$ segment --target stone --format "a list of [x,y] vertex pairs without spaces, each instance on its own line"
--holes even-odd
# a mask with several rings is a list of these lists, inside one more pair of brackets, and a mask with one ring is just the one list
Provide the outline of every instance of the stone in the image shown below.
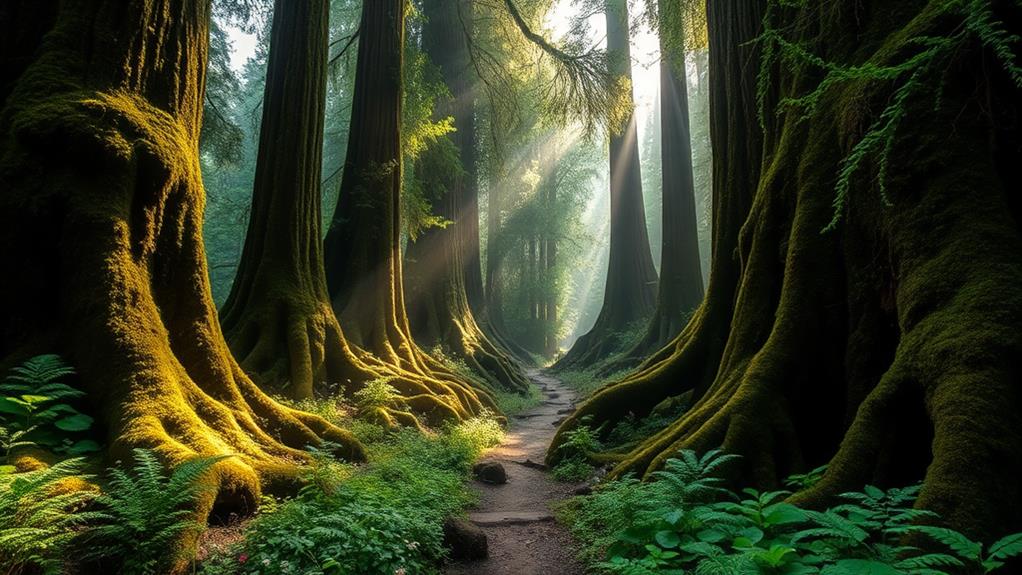
[[494,461],[483,461],[475,465],[472,470],[474,475],[479,481],[490,484],[498,485],[507,483],[508,478],[505,468],[501,463]]
[[485,559],[488,555],[488,542],[486,534],[475,524],[465,519],[452,517],[446,520],[443,527],[444,539],[444,544],[450,551],[450,559],[468,561]]

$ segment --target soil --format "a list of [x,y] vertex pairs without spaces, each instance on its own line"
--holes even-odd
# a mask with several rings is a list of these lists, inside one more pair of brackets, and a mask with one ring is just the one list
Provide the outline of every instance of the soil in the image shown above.
[[570,497],[579,484],[555,482],[542,465],[547,449],[556,429],[556,425],[573,406],[577,395],[557,379],[538,370],[530,370],[526,373],[542,390],[544,402],[533,409],[513,417],[506,437],[501,445],[485,453],[481,460],[499,462],[504,465],[509,479],[507,484],[491,485],[474,480],[473,487],[479,494],[479,502],[468,517],[485,532],[488,538],[489,556],[486,560],[452,564],[445,569],[445,575],[582,575],[585,571],[576,559],[575,544],[565,527],[553,521],[552,504]]

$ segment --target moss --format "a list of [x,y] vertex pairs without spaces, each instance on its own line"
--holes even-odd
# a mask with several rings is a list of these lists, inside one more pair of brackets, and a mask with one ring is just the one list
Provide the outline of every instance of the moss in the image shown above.
[[[940,512],[953,526],[980,538],[1017,527],[1022,497],[1017,480],[1022,453],[1020,394],[1015,385],[1022,349],[1018,328],[1022,319],[1022,237],[1006,191],[1018,183],[1018,153],[995,155],[988,143],[998,137],[975,93],[984,93],[1017,109],[1018,89],[1008,81],[977,73],[987,55],[973,49],[960,51],[944,77],[943,104],[935,110],[927,99],[906,102],[913,126],[903,125],[891,148],[886,188],[891,205],[881,203],[874,179],[855,179],[845,220],[834,232],[820,234],[832,217],[832,189],[844,155],[869,123],[870,111],[881,110],[897,87],[885,82],[854,81],[827,90],[812,121],[803,123],[790,109],[766,122],[764,157],[748,217],[741,226],[735,254],[740,268],[732,318],[721,355],[704,353],[715,345],[706,322],[709,305],[720,297],[719,272],[712,274],[707,301],[675,342],[637,372],[597,393],[558,431],[558,440],[584,416],[595,416],[595,423],[620,421],[627,412],[648,413],[660,400],[692,389],[694,404],[682,417],[629,452],[610,475],[655,470],[680,449],[706,450],[720,446],[745,456],[740,474],[763,487],[774,487],[786,475],[831,461],[823,480],[793,499],[810,506],[823,506],[839,494],[866,485],[925,481],[918,505]],[[828,38],[841,38],[848,11],[831,11],[832,19],[811,19],[815,5],[792,12],[799,40],[827,51],[827,57],[882,64],[911,48],[916,36],[944,33],[947,22],[935,17],[937,1],[910,9],[876,7],[860,21],[860,43],[830,46]],[[819,80],[806,67],[781,71],[770,80],[770,98],[802,94]],[[734,201],[734,183],[721,187],[724,204]]]

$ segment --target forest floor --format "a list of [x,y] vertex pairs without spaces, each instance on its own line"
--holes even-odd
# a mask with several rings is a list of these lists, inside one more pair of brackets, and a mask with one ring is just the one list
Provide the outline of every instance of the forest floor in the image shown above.
[[514,416],[505,439],[502,444],[484,453],[480,460],[501,462],[507,471],[508,483],[494,486],[474,480],[473,487],[479,494],[479,504],[469,512],[469,519],[483,530],[488,538],[489,556],[486,560],[453,564],[446,568],[445,575],[581,575],[585,571],[575,557],[575,544],[565,527],[554,521],[552,504],[572,496],[579,484],[555,482],[542,464],[558,424],[574,406],[576,394],[557,379],[540,371],[529,369],[526,374],[542,389],[543,402],[535,408]]

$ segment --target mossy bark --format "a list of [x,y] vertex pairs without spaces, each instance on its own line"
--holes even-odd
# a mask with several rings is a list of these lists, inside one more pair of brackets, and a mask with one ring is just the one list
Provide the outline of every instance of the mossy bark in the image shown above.
[[602,372],[613,373],[634,366],[672,341],[681,331],[703,299],[704,292],[699,250],[689,106],[686,81],[684,23],[680,3],[676,0],[659,0],[660,76],[662,195],[662,238],[661,261],[656,308],[645,333],[639,342],[619,358],[607,364]]
[[609,120],[610,193],[611,197],[610,224],[610,252],[604,298],[600,313],[593,328],[577,340],[573,347],[555,366],[559,370],[584,370],[621,351],[618,336],[633,327],[636,322],[648,320],[656,306],[657,276],[650,249],[643,200],[637,130],[631,93],[632,87],[628,8],[626,0],[606,0],[605,5],[609,73],[618,81],[618,89],[626,90],[627,112]]
[[47,350],[62,354],[74,365],[107,434],[109,458],[130,460],[132,448],[151,448],[170,464],[199,456],[233,454],[210,473],[214,494],[198,503],[202,517],[215,507],[240,512],[253,511],[261,491],[292,485],[306,446],[328,439],[343,444],[345,458],[363,459],[361,447],[351,435],[320,418],[279,405],[258,389],[232,358],[218,324],[210,290],[201,233],[204,197],[198,154],[209,18],[209,2],[180,0],[86,1],[49,3],[37,12],[21,13],[17,21],[0,20],[0,36],[38,15],[49,19],[46,26],[27,26],[38,31],[18,53],[27,59],[12,61],[9,53],[0,54],[6,76],[0,80],[9,92],[0,115],[0,237],[5,265],[13,272],[0,287],[0,357],[4,363]]
[[[407,243],[405,292],[412,334],[424,345],[442,345],[495,388],[524,391],[528,388],[528,381],[510,358],[492,342],[477,324],[469,296],[468,275],[479,274],[478,206],[476,194],[473,79],[467,42],[461,21],[471,22],[471,4],[465,1],[431,0],[423,4],[422,46],[425,53],[439,69],[450,92],[450,98],[437,103],[436,116],[453,118],[456,131],[431,146],[417,165],[417,175],[431,200],[431,211],[451,224],[446,226],[429,228]],[[444,151],[448,145],[456,154],[461,170],[454,169]],[[481,276],[477,280],[480,300],[482,295]]]
[[394,374],[393,384],[417,412],[425,412],[431,421],[469,416],[495,406],[488,391],[459,380],[419,349],[412,338],[405,307],[400,235],[400,202],[402,177],[401,118],[403,87],[402,72],[407,0],[384,0],[363,3],[354,93],[347,151],[338,203],[324,244],[328,289],[343,332],[361,360]]
[[[800,111],[788,110],[767,121],[761,158],[747,219],[722,221],[749,188],[715,178],[718,201],[715,225],[740,231],[733,261],[716,232],[714,273],[722,260],[739,270],[733,317],[722,354],[700,326],[719,288],[712,274],[707,300],[673,346],[632,377],[603,389],[567,422],[558,436],[590,414],[598,425],[633,411],[641,415],[665,397],[692,391],[696,402],[685,415],[620,460],[613,474],[652,471],[681,449],[723,448],[743,455],[743,478],[770,487],[787,475],[829,461],[828,472],[817,486],[794,496],[795,502],[818,506],[864,484],[901,485],[924,479],[919,505],[939,512],[954,526],[981,538],[1019,527],[1022,496],[1017,478],[1022,469],[1022,400],[1016,381],[1022,352],[1022,244],[1017,197],[1020,157],[1017,121],[1020,93],[992,56],[972,42],[958,50],[951,65],[942,72],[940,106],[924,96],[906,102],[908,116],[890,150],[886,189],[892,205],[884,206],[870,168],[864,169],[851,191],[844,221],[834,232],[821,233],[833,216],[834,184],[843,158],[891,100],[895,84],[860,79],[829,88],[811,121],[799,121]],[[867,11],[850,1],[786,9],[775,15],[788,35],[834,62],[892,64],[919,47],[914,38],[950,33],[962,18],[942,11],[942,1],[871,5]],[[756,33],[722,34],[739,23],[759,22],[764,5],[735,7],[710,2],[711,77],[739,73],[727,63]],[[731,140],[719,140],[721,124],[739,138],[756,134],[752,125],[737,133],[736,111],[755,107],[751,85],[725,110],[721,83],[712,81],[714,158],[729,167],[715,166],[715,177],[735,168]],[[766,105],[771,110],[780,97],[804,94],[821,79],[809,67],[773,69]],[[1003,6],[1010,33],[1018,33],[1019,14]]]
[[357,363],[342,334],[327,292],[321,244],[321,193],[320,189],[329,32],[329,1],[290,2],[275,1],[251,216],[237,276],[221,313],[222,326],[232,350],[245,370],[263,387],[277,390],[295,398],[310,398],[316,386],[366,380],[373,375]]

